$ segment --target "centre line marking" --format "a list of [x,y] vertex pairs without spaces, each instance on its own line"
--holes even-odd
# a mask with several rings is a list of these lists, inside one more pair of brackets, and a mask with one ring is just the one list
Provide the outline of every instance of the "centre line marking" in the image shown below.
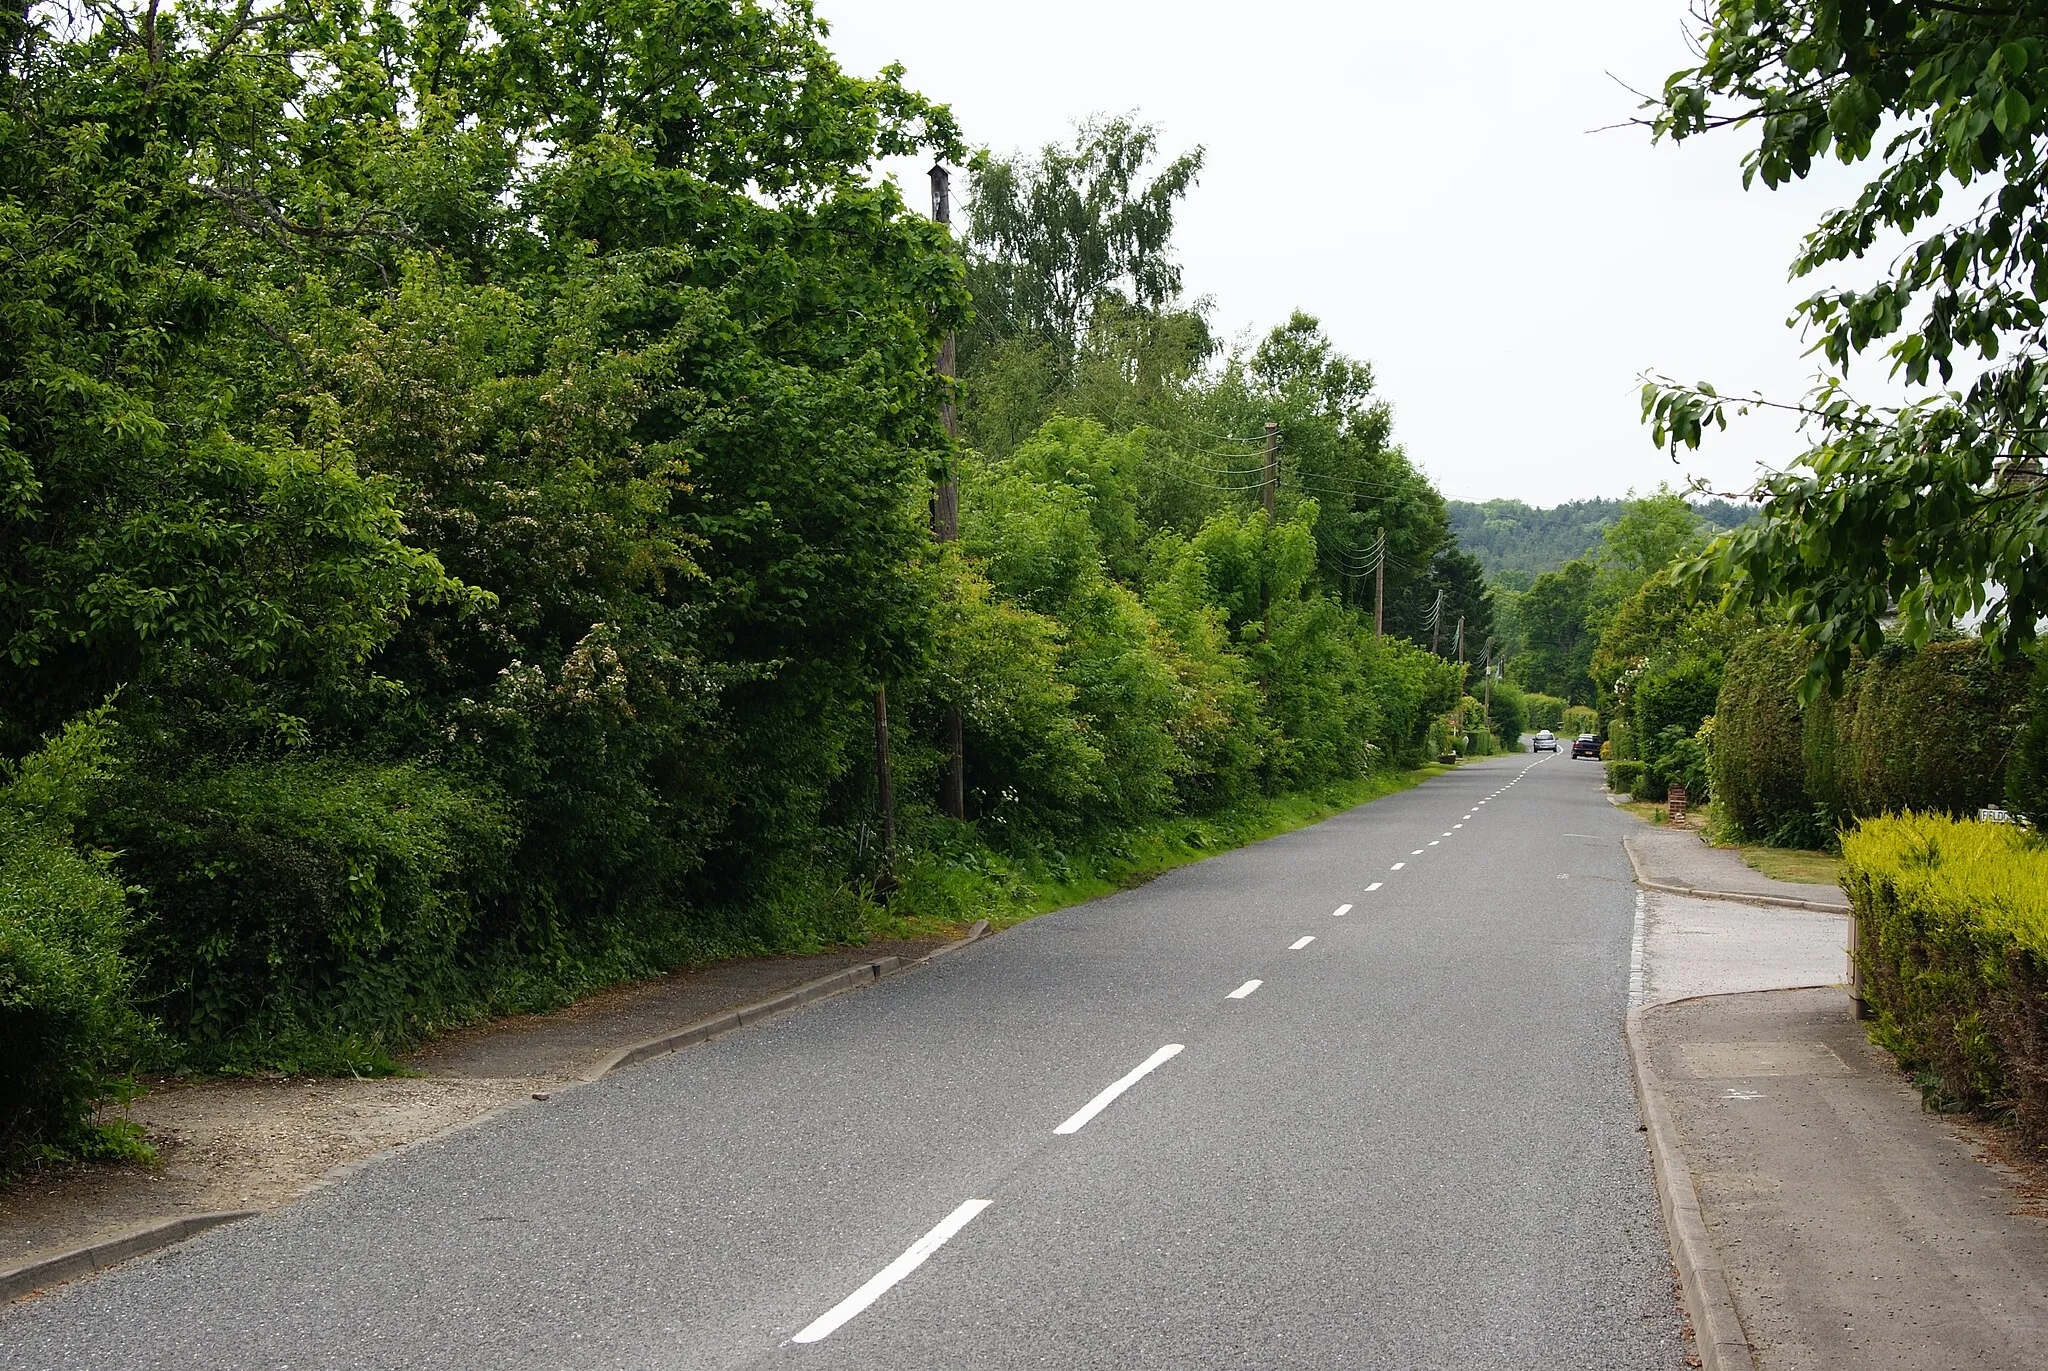
[[1077,1132],[1119,1096],[1152,1071],[1184,1050],[1184,1044],[1170,1043],[1159,1049],[1137,1067],[1099,1093],[1054,1130],[1056,1135],[1070,1135]]
[[1460,829],[1464,826],[1462,822],[1454,824],[1454,829]]
[[1383,883],[1376,881],[1369,884],[1366,888],[1366,892],[1369,893],[1380,889]]
[[1240,1000],[1246,998],[1259,988],[1263,983],[1261,979],[1253,979],[1246,982],[1228,995],[1226,998]]
[[1350,903],[1339,905],[1333,912],[1333,917],[1340,917],[1348,913],[1353,907]]
[[810,1343],[820,1341],[862,1312],[885,1292],[905,1278],[991,1204],[988,1199],[971,1199],[961,1205],[902,1254],[846,1298],[795,1335],[793,1342]]
[[1426,849],[1418,849],[1412,851],[1410,855],[1423,855]]
[[1430,840],[1427,845],[1433,846],[1435,845],[1439,845],[1440,840]]
[[1403,869],[1405,865],[1405,862],[1395,862],[1389,869],[1393,871],[1397,871]]
[[1315,940],[1315,935],[1305,935],[1289,946],[1289,950],[1301,950],[1306,947]]

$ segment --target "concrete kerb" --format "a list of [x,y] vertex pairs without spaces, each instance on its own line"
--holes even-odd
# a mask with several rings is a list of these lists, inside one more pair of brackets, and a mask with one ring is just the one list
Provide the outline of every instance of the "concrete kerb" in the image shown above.
[[256,1215],[256,1210],[233,1210],[160,1218],[143,1223],[110,1237],[0,1269],[0,1302],[12,1301],[42,1288],[107,1268],[138,1255],[180,1242],[208,1229]]
[[1702,1214],[1696,1184],[1682,1151],[1661,1086],[1639,1037],[1646,1008],[1638,1005],[1627,1012],[1625,1036],[1633,1070],[1640,1111],[1650,1143],[1654,1180],[1703,1371],[1756,1371],[1754,1354],[1739,1318],[1721,1260]]
[[[624,1067],[703,1042],[804,1005],[817,1002],[962,949],[988,935],[989,922],[978,919],[963,937],[910,962],[891,956],[820,977],[763,1000],[715,1015],[615,1052],[571,1086],[591,1084]],[[108,1237],[0,1269],[0,1304],[34,1292],[181,1242],[212,1227],[257,1216],[262,1210],[235,1210],[155,1219]],[[306,1192],[312,1193],[393,1156],[480,1125],[526,1102],[516,1101],[357,1160],[335,1166]]]
[[1633,845],[1625,835],[1622,844],[1630,862],[1636,884],[1645,890],[1685,897],[1712,899],[1758,906],[1789,908],[1814,912],[1849,915],[1852,907],[1846,902],[1809,901],[1760,893],[1732,892],[1658,882],[1647,878]]

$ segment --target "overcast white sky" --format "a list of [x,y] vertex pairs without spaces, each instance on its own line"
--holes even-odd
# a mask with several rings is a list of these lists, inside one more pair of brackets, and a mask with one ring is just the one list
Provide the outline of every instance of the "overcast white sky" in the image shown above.
[[1685,0],[1586,0],[1562,7],[1484,0],[1453,6],[1386,0],[1269,0],[1256,5],[1150,0],[1044,0],[996,5],[966,0],[817,0],[844,64],[864,74],[901,60],[914,87],[953,106],[971,142],[1009,153],[1067,137],[1079,116],[1133,110],[1162,127],[1168,148],[1207,147],[1206,172],[1182,210],[1177,240],[1190,294],[1213,296],[1225,335],[1266,328],[1299,307],[1319,316],[1341,349],[1373,363],[1405,449],[1452,498],[1517,497],[1543,506],[1700,475],[1724,489],[1746,485],[1757,461],[1781,464],[1797,449],[1788,425],[1754,416],[1678,467],[1651,447],[1638,419],[1637,376],[1646,370],[1796,400],[1816,370],[1784,318],[1809,288],[1786,279],[1801,234],[1826,209],[1851,197],[1858,178],[1839,166],[1790,191],[1741,190],[1739,135],[1654,147],[1643,129],[1587,132],[1632,117],[1637,101],[1606,73],[1648,90],[1687,62]]

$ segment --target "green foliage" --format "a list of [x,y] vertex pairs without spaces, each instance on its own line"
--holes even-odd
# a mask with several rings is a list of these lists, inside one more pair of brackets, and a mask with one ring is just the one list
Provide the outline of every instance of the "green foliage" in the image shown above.
[[477,966],[517,933],[507,861],[514,835],[498,808],[422,767],[292,759],[232,766],[174,783],[130,781],[113,794],[94,835],[122,852],[123,870],[145,887],[142,953],[155,978],[151,1000],[204,1066],[285,1061],[297,1070],[371,1064],[404,1050],[427,1030],[475,1011]]
[[1578,559],[1559,570],[1539,576],[1521,600],[1520,611],[1524,641],[1522,654],[1515,660],[1514,669],[1521,684],[1531,690],[1564,698],[1576,704],[1592,704],[1595,690],[1588,671],[1599,634],[1587,622],[1594,608],[1596,570],[1590,562]]
[[[1730,126],[1754,135],[1744,177],[1773,188],[1809,175],[1817,158],[1876,162],[1854,203],[1827,213],[1801,245],[1794,276],[1832,276],[1882,243],[1889,274],[1874,285],[1827,284],[1802,302],[1793,316],[1834,370],[1801,406],[1810,445],[1800,460],[1757,484],[1766,512],[1686,573],[1724,580],[1738,603],[1785,607],[1815,649],[1805,695],[1839,683],[1855,651],[1875,657],[1890,635],[1919,646],[1981,609],[1981,634],[1998,654],[2032,640],[2048,603],[2048,490],[2041,482],[2037,440],[2048,405],[2041,330],[2048,241],[2034,226],[2048,180],[2048,17],[2036,6],[1980,6],[1912,0],[1741,0],[1700,10],[1699,64],[1670,77],[1655,105],[1657,134],[1679,140]],[[1697,447],[1705,431],[1754,403],[1660,380],[1644,385],[1642,410],[1659,444]],[[1917,393],[1896,408],[1856,403],[1844,385],[1851,360],[1877,350]],[[1964,390],[1948,391],[1958,363],[1977,373]],[[1950,200],[1981,186],[1974,204]]]
[[110,1152],[146,1157],[133,1137],[88,1121],[92,1109],[151,1046],[151,1027],[134,1008],[135,984],[127,949],[131,923],[127,892],[105,854],[79,850],[67,838],[70,823],[83,812],[85,800],[110,771],[103,717],[78,721],[6,776],[0,787],[0,1037],[9,1047],[0,1057],[0,1177],[37,1160]]
[[1527,714],[1525,727],[1530,730],[1548,729],[1557,733],[1563,733],[1565,713],[1569,706],[1563,698],[1532,691],[1520,692]]
[[1714,713],[1716,737],[1710,783],[1720,820],[1735,834],[1757,839],[1785,831],[1787,824],[1808,824],[1814,807],[1806,787],[1803,747],[1803,721],[1798,693],[1811,654],[1795,635],[1782,631],[1758,632],[1739,643],[1728,655]]
[[[1833,713],[1839,737],[1839,789],[1848,801],[1847,813],[1859,816],[1910,811],[1968,816],[2003,799],[2007,769],[2025,713],[2028,674],[2021,665],[1993,663],[1981,641],[1955,640],[1913,649],[1889,645],[1852,676],[1853,705]],[[1809,782],[1815,800],[1826,802],[1821,785]]]
[[[1605,763],[1606,778],[1608,789],[1614,793],[1635,795],[1637,791],[1644,783],[1645,764],[1635,759],[1613,759]],[[1652,798],[1645,794],[1636,798]]]
[[1598,718],[1596,712],[1589,706],[1570,706],[1563,711],[1558,731],[1561,735],[1575,738],[1581,734],[1597,732],[1598,727]]
[[1663,483],[1655,494],[1636,499],[1633,494],[1622,504],[1620,516],[1602,532],[1602,562],[1633,578],[1648,578],[1682,557],[1696,555],[1704,545],[1706,522],[1683,497]]
[[[1593,560],[1607,545],[1606,534],[1625,512],[1623,500],[1598,498],[1570,502],[1549,508],[1535,508],[1516,500],[1492,500],[1481,503],[1448,501],[1446,509],[1459,546],[1478,560],[1489,577],[1525,590],[1537,575],[1554,571],[1575,560]],[[1690,502],[1694,514],[1715,533],[1737,527],[1755,516],[1750,506],[1716,498]]]
[[2034,655],[2033,679],[2030,687],[2026,720],[2015,739],[2006,782],[2006,805],[2013,812],[2039,828],[2048,822],[2048,659],[2037,649]]
[[1554,717],[1542,724],[1532,724],[1532,710],[1529,697],[1510,681],[1497,681],[1492,684],[1488,714],[1491,730],[1498,748],[1502,750],[1515,750],[1523,734],[1541,728],[1555,728],[1557,721]]
[[1858,942],[1854,952],[1862,972],[1866,1000],[1875,1012],[1874,1039],[1897,1055],[1904,1068],[1931,1081],[1933,1102],[1947,1107],[2010,1115],[2031,1143],[2048,1145],[2048,852],[2037,838],[2012,826],[1907,814],[1869,820],[1842,838],[1846,889],[1856,910]]

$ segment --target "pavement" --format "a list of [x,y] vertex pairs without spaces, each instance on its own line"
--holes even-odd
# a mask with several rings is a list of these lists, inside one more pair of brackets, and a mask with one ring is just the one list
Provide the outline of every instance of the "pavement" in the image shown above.
[[1604,802],[1598,768],[1523,754],[1486,759],[1312,827],[1172,872],[1139,889],[1043,916],[934,963],[411,1146],[293,1204],[0,1310],[0,1367],[929,1367],[1679,1368],[1687,1354],[1621,1027],[1630,991],[1635,894],[1619,837],[1638,822]]
[[1667,893],[1680,893],[1688,890],[1798,905],[1823,904],[1847,915],[1851,903],[1837,886],[1776,880],[1750,867],[1734,851],[1707,846],[1696,829],[1645,826],[1635,830],[1625,840],[1644,882],[1668,888]]
[[[2048,1212],[2026,1192],[2028,1180],[1997,1162],[1996,1130],[1973,1130],[1925,1111],[1891,1058],[1869,1043],[1844,990],[1848,919],[1836,913],[1645,892],[1644,1001],[1635,1034],[1646,1084],[1673,1125],[1681,1172],[1667,1181],[1694,1194],[1705,1225],[1707,1288],[1731,1302],[1738,1342],[1724,1361],[1708,1346],[1709,1371],[1753,1365],[1763,1371],[1918,1371],[1957,1367],[2048,1368]],[[1728,851],[1707,848],[1691,835],[1640,828],[1628,838],[1647,880],[1752,898],[1835,896],[1835,889],[1768,881]]]

